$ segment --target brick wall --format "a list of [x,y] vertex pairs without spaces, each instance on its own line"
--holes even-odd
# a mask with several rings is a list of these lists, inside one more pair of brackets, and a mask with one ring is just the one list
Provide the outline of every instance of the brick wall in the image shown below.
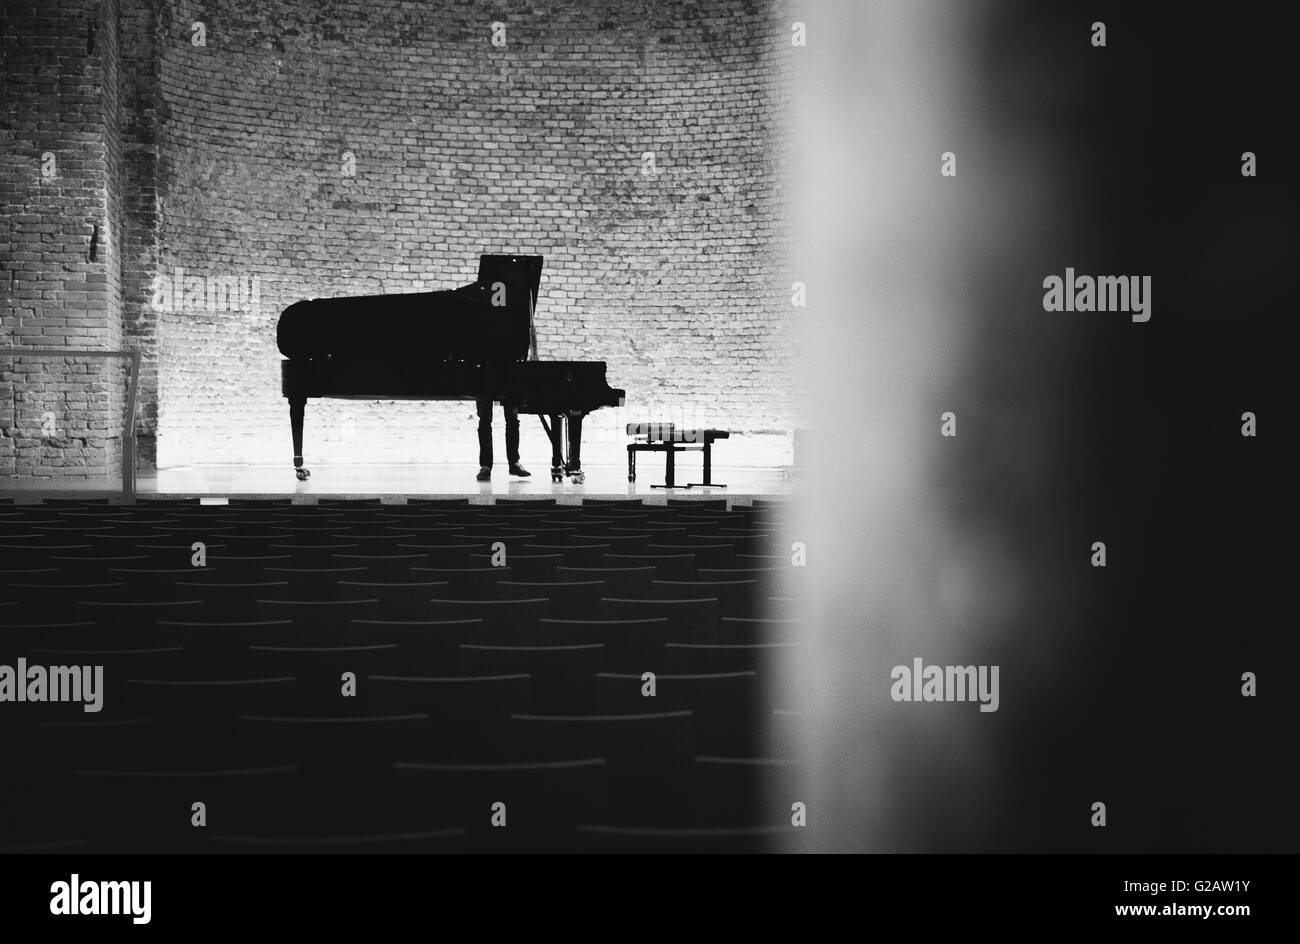
[[[472,281],[479,252],[531,252],[547,257],[536,320],[542,357],[605,360],[611,384],[628,390],[629,407],[592,415],[586,461],[622,461],[622,424],[632,419],[669,419],[759,433],[727,444],[731,460],[788,462],[787,431],[798,424],[791,392],[792,326],[782,163],[784,88],[791,57],[788,19],[767,1],[724,0],[714,3],[401,3],[390,0],[113,0],[40,4],[57,43],[85,46],[79,22],[91,13],[118,23],[111,58],[120,75],[111,94],[92,84],[111,56],[105,50],[83,64],[85,114],[106,144],[86,189],[61,194],[56,236],[72,248],[84,242],[71,221],[75,195],[108,208],[115,270],[102,284],[101,306],[146,358],[140,409],[141,459],[165,466],[227,462],[286,463],[291,453],[274,333],[279,311],[298,298],[450,288]],[[473,404],[311,402],[307,419],[308,462],[474,462]],[[5,149],[4,204],[22,204],[4,238],[23,251],[51,217],[39,181],[14,182],[12,149]],[[47,315],[66,300],[42,293],[53,278],[48,267],[21,270],[42,284],[24,296],[29,314]],[[15,126],[32,139],[49,94],[33,84]],[[546,464],[545,438],[533,420],[524,424],[525,463]],[[33,47],[6,45],[32,71],[45,67]],[[46,261],[15,251],[9,269]],[[505,47],[492,45],[492,23],[505,24]],[[42,148],[26,142],[23,173]],[[205,293],[234,288],[229,305]],[[343,170],[347,153],[355,157],[355,176]]]
[[[0,201],[5,221],[0,231],[0,346],[114,349],[121,346],[121,285],[120,272],[122,181],[117,0],[44,0],[7,3],[0,14],[4,110],[0,125]],[[121,363],[79,359],[16,358],[0,352],[0,475],[53,475],[108,471],[119,461],[124,372]]]

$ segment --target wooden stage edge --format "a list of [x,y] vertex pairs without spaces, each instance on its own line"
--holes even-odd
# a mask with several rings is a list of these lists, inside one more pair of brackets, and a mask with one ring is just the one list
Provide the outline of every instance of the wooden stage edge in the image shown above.
[[[495,500],[555,500],[563,504],[579,504],[585,499],[638,499],[654,505],[670,500],[727,500],[729,504],[746,505],[759,500],[793,499],[798,495],[798,480],[789,480],[776,468],[714,468],[714,478],[728,487],[663,489],[650,487],[663,482],[663,470],[639,469],[637,483],[626,482],[626,466],[585,466],[586,482],[552,484],[547,466],[533,466],[531,479],[509,478],[504,467],[498,467],[489,483],[475,482],[476,466],[352,465],[316,466],[307,482],[298,482],[288,464],[281,466],[194,466],[138,475],[136,498],[146,500],[207,499],[293,499],[295,503],[311,504],[321,499],[380,499],[382,503],[400,504],[409,499],[470,499],[472,503],[492,504]],[[114,475],[95,476],[8,477],[0,480],[0,498],[11,498],[17,503],[37,502],[45,497],[67,499],[105,498],[117,503],[121,493],[121,481]]]

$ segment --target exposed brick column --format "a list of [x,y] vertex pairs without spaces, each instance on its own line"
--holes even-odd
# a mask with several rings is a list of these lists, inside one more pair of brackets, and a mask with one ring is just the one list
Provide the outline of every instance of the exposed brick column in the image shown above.
[[[41,0],[7,4],[0,13],[4,114],[0,134],[0,203],[5,221],[0,240],[0,345],[111,349],[122,344],[120,259],[122,243],[123,164],[119,94],[118,0]],[[112,473],[120,459],[123,366],[113,362],[4,359],[0,364],[0,471],[12,475]]]

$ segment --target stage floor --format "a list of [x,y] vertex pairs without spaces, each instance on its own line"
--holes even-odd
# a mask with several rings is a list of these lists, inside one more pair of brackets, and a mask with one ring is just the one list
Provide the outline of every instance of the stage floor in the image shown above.
[[[628,483],[626,465],[587,465],[585,484],[551,483],[548,466],[531,466],[532,477],[521,479],[509,476],[504,466],[496,467],[491,482],[475,482],[476,465],[315,465],[307,482],[297,482],[291,466],[201,466],[168,469],[137,477],[138,498],[232,497],[249,498],[294,496],[310,502],[323,498],[376,498],[397,502],[410,498],[480,497],[485,503],[497,498],[551,498],[576,503],[585,498],[640,498],[654,503],[674,499],[725,499],[744,504],[755,498],[777,498],[790,495],[795,485],[778,469],[714,468],[713,477],[728,487],[654,488],[664,482],[662,459],[657,465],[648,456],[638,463],[638,482]],[[0,484],[0,495],[20,501],[37,501],[44,497],[119,497],[122,486],[117,476],[59,476],[10,479]],[[678,468],[678,482],[685,483],[699,478],[699,468]]]

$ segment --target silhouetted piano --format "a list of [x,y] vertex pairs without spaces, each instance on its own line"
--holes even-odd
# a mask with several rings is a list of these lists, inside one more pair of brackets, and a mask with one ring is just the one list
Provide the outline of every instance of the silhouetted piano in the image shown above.
[[281,353],[282,393],[289,401],[295,468],[299,481],[311,475],[303,465],[303,430],[306,401],[311,398],[457,400],[488,398],[513,405],[520,413],[539,415],[552,445],[552,481],[584,481],[580,458],[582,419],[594,409],[623,404],[624,391],[607,386],[604,362],[526,360],[536,346],[532,320],[543,262],[542,256],[484,255],[474,283],[448,291],[308,300],[289,305],[278,320],[277,341]]

